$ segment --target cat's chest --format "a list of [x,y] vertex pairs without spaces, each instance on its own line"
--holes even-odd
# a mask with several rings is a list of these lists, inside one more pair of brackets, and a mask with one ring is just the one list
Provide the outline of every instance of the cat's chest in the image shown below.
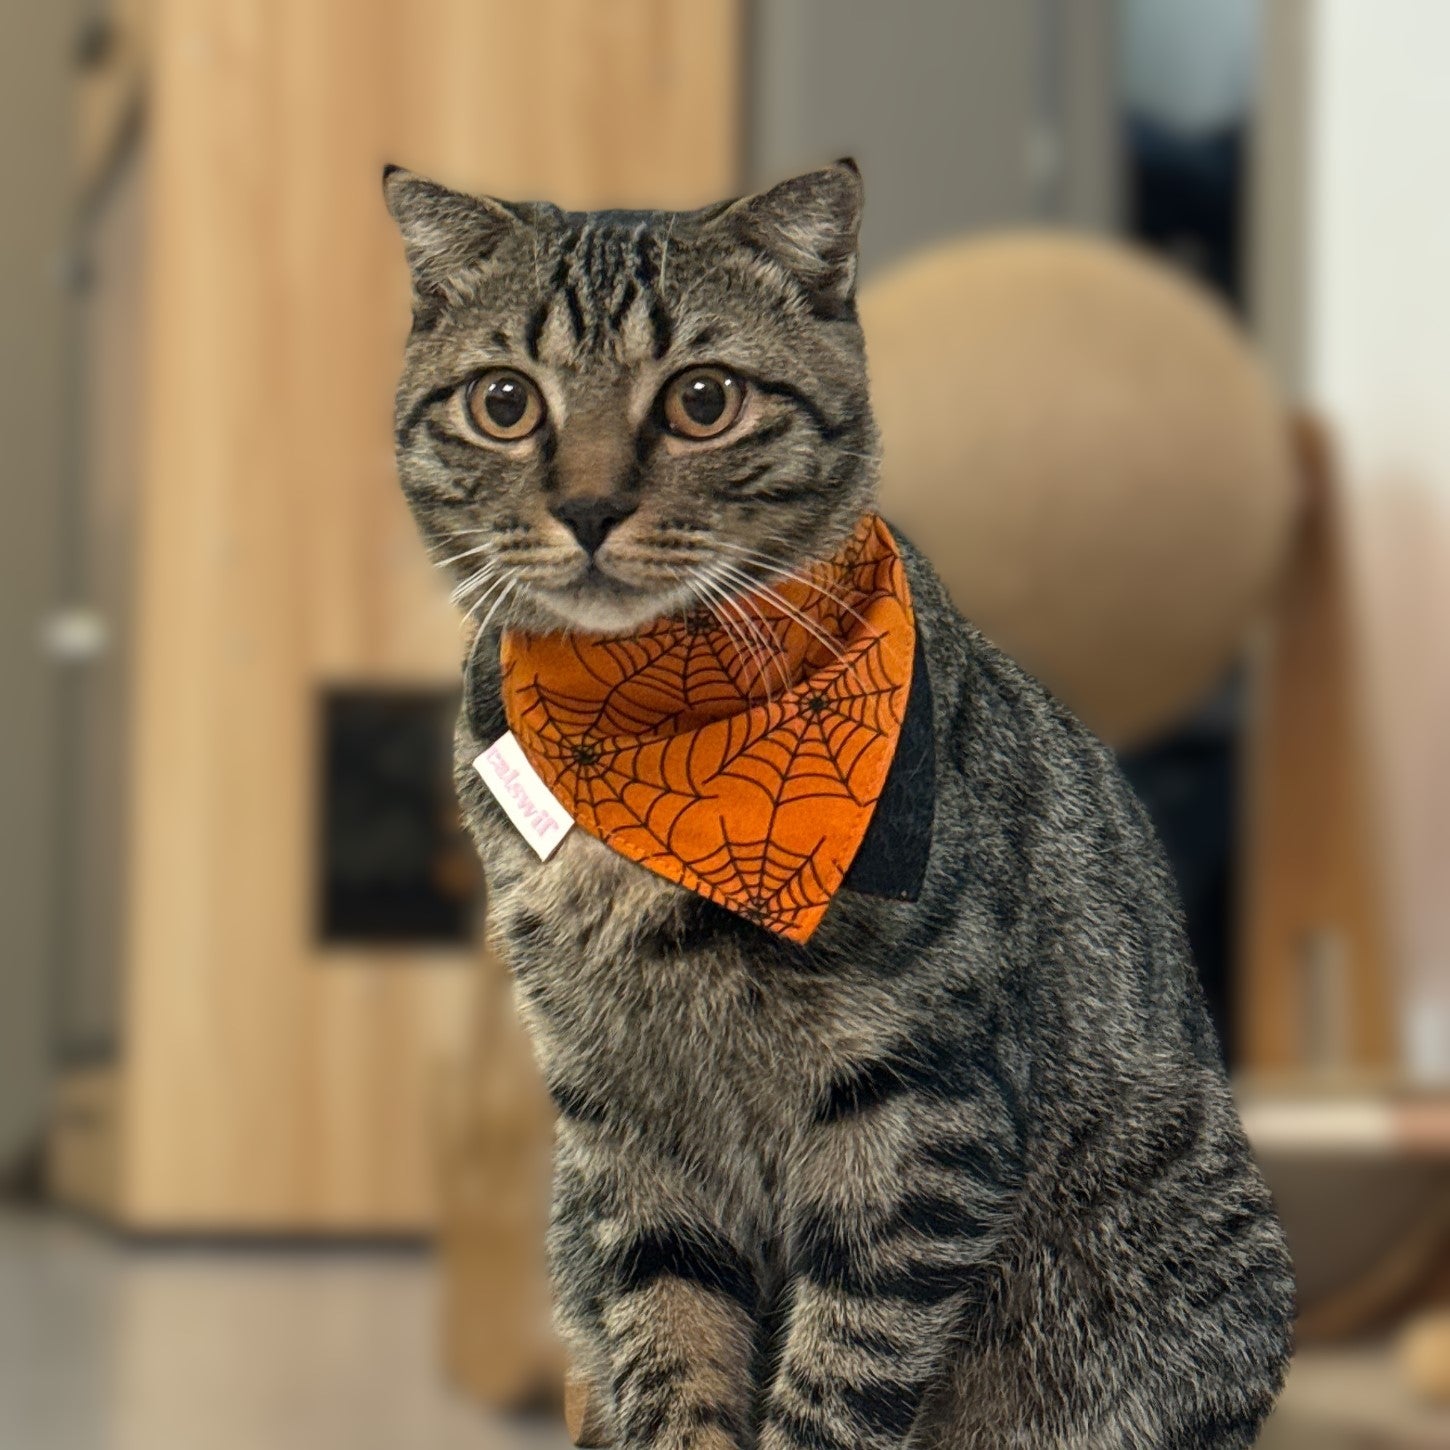
[[[520,989],[521,1003],[536,1032],[569,1048],[603,1054],[613,1043],[626,1053],[631,1035],[646,1031],[656,1036],[694,1035],[702,1018],[722,1004],[708,1001],[702,984],[686,965],[691,955],[671,926],[680,918],[683,894],[678,886],[622,857],[576,827],[546,862],[514,841],[499,839],[496,851],[486,853],[491,924]],[[714,977],[725,975],[717,963]]]
[[544,921],[560,948],[603,959],[620,957],[628,937],[657,925],[678,909],[681,888],[631,862],[579,828],[572,829],[549,858],[542,861],[507,822],[494,820],[487,831],[482,857],[489,888],[489,907],[493,928],[506,943],[518,933],[521,923]]
[[784,973],[751,947],[748,934],[723,943],[691,933],[688,893],[575,829],[548,861],[540,862],[525,848],[501,838],[484,857],[491,881],[489,914],[515,979],[518,999],[548,1075],[601,1085],[614,1102],[633,1102],[641,1113],[663,1111],[675,1122],[694,1105],[704,1114],[718,1116],[724,1099],[743,1114],[764,1101],[773,1117],[787,1101],[805,1103],[816,1094],[838,1051],[849,1055],[859,1049],[860,991],[848,981]]

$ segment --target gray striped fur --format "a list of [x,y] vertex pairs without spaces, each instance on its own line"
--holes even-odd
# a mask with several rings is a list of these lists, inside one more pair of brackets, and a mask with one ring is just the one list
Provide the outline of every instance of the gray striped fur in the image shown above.
[[[575,830],[546,864],[533,857],[469,765],[504,726],[499,694],[497,628],[629,628],[691,601],[691,585],[736,546],[801,563],[830,553],[874,497],[876,447],[853,295],[859,179],[845,163],[744,201],[694,213],[584,214],[465,198],[397,171],[385,183],[415,277],[415,320],[398,397],[398,456],[403,484],[430,549],[466,582],[481,570],[489,623],[471,648],[456,756],[459,796],[487,870],[491,917],[559,1114],[551,1246],[560,1326],[605,1395],[617,1445],[663,1449],[859,1450],[863,1447],[1247,1447],[1278,1391],[1290,1346],[1293,1288],[1284,1241],[1234,1110],[1191,965],[1171,878],[1149,825],[1104,746],[955,612],[923,556],[904,548],[934,696],[938,787],[928,879],[914,904],[842,893],[807,946],[793,946],[664,881]],[[672,448],[650,411],[663,380],[695,361],[727,362],[756,383],[746,434],[728,447]],[[503,361],[538,381],[551,408],[547,436],[506,450],[461,440],[453,410],[459,381]],[[547,507],[569,491],[624,491],[638,507],[599,555],[630,587],[583,577],[581,552]]]

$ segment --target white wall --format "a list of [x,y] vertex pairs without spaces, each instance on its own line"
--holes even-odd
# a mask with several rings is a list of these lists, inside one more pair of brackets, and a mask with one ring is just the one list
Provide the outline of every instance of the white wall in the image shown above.
[[1344,436],[1352,480],[1363,487],[1404,475],[1450,500],[1450,4],[1432,0],[1319,0],[1310,33],[1308,236],[1310,240],[1306,286],[1305,384],[1311,397],[1330,412]]
[[1356,616],[1366,667],[1367,719],[1373,736],[1376,799],[1383,809],[1388,902],[1405,988],[1404,1039],[1410,1063],[1422,1075],[1450,1078],[1450,3],[1437,0],[1272,0],[1259,199],[1259,277],[1268,284],[1259,316],[1292,384],[1332,426],[1350,502],[1351,540],[1358,588]]

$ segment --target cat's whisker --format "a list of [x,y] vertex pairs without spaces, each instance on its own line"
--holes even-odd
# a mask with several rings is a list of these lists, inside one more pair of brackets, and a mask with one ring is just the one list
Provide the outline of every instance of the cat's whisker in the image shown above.
[[722,594],[721,605],[741,620],[742,625],[759,644],[761,661],[758,679],[766,694],[768,704],[774,705],[774,693],[769,675],[772,666],[779,679],[783,691],[789,691],[791,681],[780,659],[778,647],[774,641],[739,602]]
[[721,561],[720,568],[738,587],[762,597],[778,608],[820,643],[838,661],[845,658],[845,650],[816,624],[767,584],[754,580],[737,566]]
[[707,597],[703,594],[691,594],[693,607],[703,609],[742,657],[758,667],[758,663],[749,646],[731,626],[730,621],[723,616],[713,597]]
[[[725,597],[712,581],[705,576],[697,575],[692,576],[684,571],[674,569],[673,576],[683,582],[688,604],[703,606],[738,650],[757,668],[758,679],[764,675],[757,651],[734,630],[715,605],[725,603]],[[773,703],[769,690],[768,682],[765,682],[767,697]],[[686,621],[681,613],[681,623]]]
[[744,658],[755,668],[758,686],[764,684],[764,667],[757,650],[732,625],[731,619],[722,614],[723,601],[719,595],[713,595],[708,598],[702,597],[700,601],[722,631]]
[[464,607],[476,593],[493,581],[488,578],[473,577],[450,592],[450,603],[456,607]]
[[869,620],[843,596],[835,590],[797,571],[787,569],[778,576],[782,580],[795,583],[816,593],[867,628],[873,628]]
[[741,589],[740,584],[734,583],[735,593],[731,597],[732,605],[750,618],[751,628],[767,641],[766,650],[774,664],[784,692],[789,693],[793,683],[782,660],[783,648],[773,629],[755,601],[753,595]]
[[[491,608],[488,617],[476,630],[463,669],[463,676],[465,681],[470,678],[480,644],[485,636],[488,619],[492,618],[493,611]],[[462,621],[465,626],[469,623],[478,609],[494,591],[492,585],[469,610]],[[511,579],[503,582],[503,590],[494,603],[502,602],[516,581]]]
[[509,578],[501,591],[479,625],[479,635],[485,634],[488,629],[490,623],[499,609],[509,597],[517,582],[517,578]]
[[459,587],[464,588],[471,587],[474,582],[481,578],[486,577],[499,568],[499,561],[495,559],[490,559],[482,562],[479,566]]
[[444,559],[432,561],[435,568],[443,568],[484,552],[488,550],[491,545],[484,543]]
[[753,549],[726,541],[717,541],[716,546],[772,570],[777,578],[797,583],[821,595],[864,625],[870,626],[868,620],[839,593],[786,561]]
[[753,635],[759,639],[769,661],[774,665],[784,691],[788,692],[792,684],[781,657],[783,652],[780,644],[764,617],[747,596],[739,596],[729,600],[736,612],[740,614]]
[[716,540],[712,542],[713,549],[726,551],[770,570],[772,576],[783,580],[791,579],[824,593],[830,593],[828,587],[817,583],[808,571],[814,571],[820,565],[802,565],[769,553],[727,540]]
[[465,615],[465,620],[472,619],[476,614],[490,599],[494,597],[501,586],[513,582],[512,580],[496,579],[481,588],[477,597],[467,611]]
[[798,610],[774,590],[765,587],[756,589],[755,594],[784,613],[825,648],[834,660],[839,661],[846,659],[846,650],[838,640],[834,639],[807,616]]
[[485,632],[481,627],[474,631],[473,638],[463,670],[463,677],[465,682],[470,679],[480,644],[485,637]]
[[491,562],[454,588],[450,597],[454,605],[461,605],[469,596],[490,583],[498,576],[499,567],[496,562]]
[[[774,705],[774,697],[768,673],[769,664],[774,663],[781,676],[783,686],[789,688],[789,682],[779,661],[778,656],[747,614],[714,583],[701,580],[701,587],[708,590],[711,598],[735,619],[754,641],[754,647],[743,650],[757,669],[757,684],[764,690],[768,705]],[[740,648],[741,642],[721,617],[717,609],[710,609],[726,632]]]

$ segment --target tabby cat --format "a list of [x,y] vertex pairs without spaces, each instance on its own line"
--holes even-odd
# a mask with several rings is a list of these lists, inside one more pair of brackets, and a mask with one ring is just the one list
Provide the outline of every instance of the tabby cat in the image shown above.
[[510,725],[500,640],[602,635],[628,641],[665,619],[702,611],[751,658],[766,626],[757,602],[839,551],[872,509],[879,460],[854,295],[861,184],[845,161],[753,196],[688,212],[589,212],[466,196],[392,167],[383,183],[412,271],[414,315],[397,402],[395,447],[404,490],[433,558],[452,573],[473,624],[457,738],[457,790],[488,875],[489,912],[559,1115],[550,1250],[560,1328],[599,1390],[615,1445],[676,1450],[860,1450],[864,1447],[1237,1447],[1251,1444],[1279,1389],[1292,1342],[1293,1278],[1281,1231],[1236,1115],[1195,978],[1164,854],[1105,746],[956,613],[923,555],[898,539],[915,621],[917,668],[897,754],[915,750],[921,770],[888,786],[865,844],[873,869],[845,880],[807,940],[796,940],[573,829],[544,861],[509,822],[473,763]]

